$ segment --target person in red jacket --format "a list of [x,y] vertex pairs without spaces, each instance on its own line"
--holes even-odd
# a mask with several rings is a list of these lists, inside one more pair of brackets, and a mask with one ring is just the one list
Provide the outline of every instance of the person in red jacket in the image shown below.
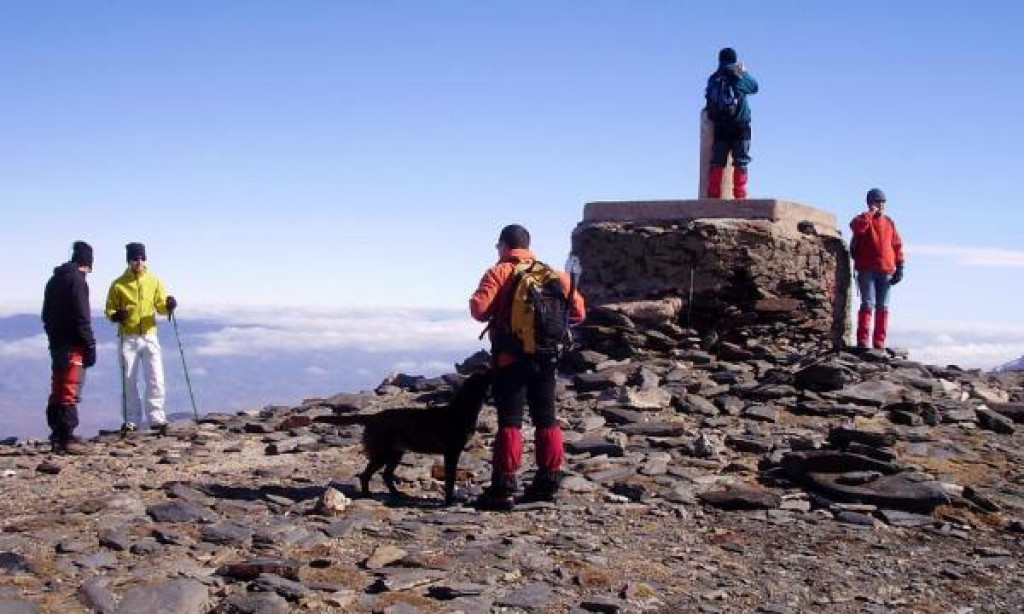
[[[515,286],[517,266],[537,260],[530,250],[530,234],[522,225],[508,225],[501,231],[497,245],[499,262],[487,270],[469,301],[471,316],[480,322],[488,322],[495,371],[492,388],[499,426],[492,451],[493,469],[491,485],[476,504],[482,509],[507,510],[512,508],[517,487],[516,479],[521,460],[523,442],[521,432],[525,404],[529,406],[531,420],[535,429],[535,453],[537,469],[534,479],[524,492],[524,499],[530,501],[551,500],[558,490],[564,456],[562,432],[556,416],[555,399],[555,381],[557,361],[549,355],[517,353],[502,342],[509,332],[508,312]],[[578,323],[585,318],[585,301],[567,274],[558,273],[564,293],[570,300],[569,311],[571,323]]]
[[[905,262],[901,238],[892,219],[885,215],[886,196],[879,188],[871,188],[866,197],[868,210],[854,218],[850,224],[853,235],[850,248],[855,267],[861,300],[857,323],[856,341],[858,347],[866,348],[870,337],[874,348],[881,349],[885,347],[889,318],[888,303],[890,287],[899,283],[903,278]],[[874,322],[873,337],[871,333],[872,318]]]

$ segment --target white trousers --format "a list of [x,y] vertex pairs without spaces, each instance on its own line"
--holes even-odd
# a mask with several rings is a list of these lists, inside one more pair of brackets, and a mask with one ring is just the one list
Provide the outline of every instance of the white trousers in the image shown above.
[[150,424],[154,425],[166,423],[166,419],[164,410],[165,390],[161,347],[156,332],[145,335],[123,335],[121,340],[120,355],[123,376],[124,398],[126,421],[137,425],[141,424],[143,403],[139,390],[139,379],[144,378],[145,385],[145,405]]

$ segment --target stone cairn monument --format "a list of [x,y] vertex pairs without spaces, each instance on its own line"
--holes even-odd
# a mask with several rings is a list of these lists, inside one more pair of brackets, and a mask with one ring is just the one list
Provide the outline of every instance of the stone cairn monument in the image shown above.
[[694,200],[587,203],[583,220],[573,231],[572,248],[582,264],[581,289],[598,314],[620,313],[631,322],[654,322],[693,330],[704,336],[741,343],[752,337],[780,336],[804,343],[818,343],[823,348],[841,346],[848,333],[848,305],[851,280],[849,254],[832,214],[802,204],[770,199],[739,200],[700,199]]

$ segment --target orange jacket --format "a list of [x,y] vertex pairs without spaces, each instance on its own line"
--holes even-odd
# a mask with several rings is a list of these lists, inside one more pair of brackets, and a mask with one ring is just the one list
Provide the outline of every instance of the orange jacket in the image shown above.
[[850,224],[853,235],[851,242],[851,255],[854,259],[856,270],[885,273],[893,273],[896,268],[904,263],[904,257],[901,238],[892,219],[884,215],[876,216],[869,212],[865,212],[852,220]]
[[[518,264],[537,260],[529,249],[514,249],[508,251],[505,257],[485,272],[476,290],[469,300],[470,313],[474,319],[483,322],[489,321],[499,308],[504,304],[502,299],[507,300],[507,293],[512,291],[510,281]],[[570,314],[572,324],[579,323],[585,318],[585,300],[577,287],[572,298]],[[498,367],[506,366],[516,361],[515,355],[501,353],[496,358]],[[567,273],[559,272],[567,297],[570,289],[571,279]],[[489,332],[492,342],[498,332],[495,327],[491,327]]]

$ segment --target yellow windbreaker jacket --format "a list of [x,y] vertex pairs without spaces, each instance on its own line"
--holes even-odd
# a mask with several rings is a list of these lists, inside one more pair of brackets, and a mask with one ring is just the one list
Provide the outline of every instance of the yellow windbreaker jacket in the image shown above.
[[119,332],[125,334],[144,335],[156,329],[156,314],[167,315],[166,300],[167,295],[162,282],[153,274],[144,269],[137,277],[130,267],[111,284],[106,300],[105,315],[110,319],[118,309],[125,309],[128,313],[127,319],[119,325]]

